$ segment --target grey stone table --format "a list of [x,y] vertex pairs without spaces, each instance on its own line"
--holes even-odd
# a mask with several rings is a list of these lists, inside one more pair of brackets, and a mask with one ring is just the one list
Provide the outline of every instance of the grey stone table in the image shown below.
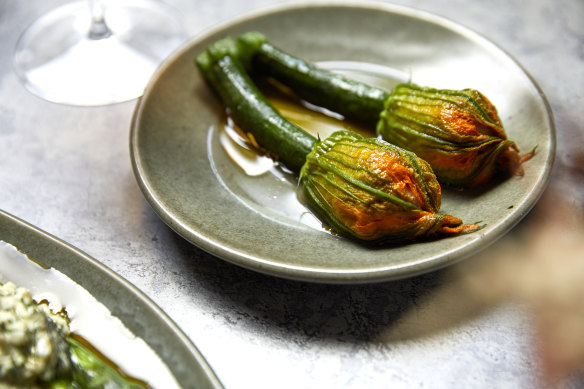
[[[546,283],[561,267],[575,279],[584,274],[559,261],[570,253],[557,255],[553,243],[582,227],[584,165],[582,114],[584,103],[584,3],[580,0],[398,0],[394,2],[439,14],[481,33],[512,54],[539,83],[554,111],[558,135],[558,156],[551,184],[535,210],[505,240],[486,251],[489,267],[482,255],[450,268],[405,280],[370,285],[334,286],[283,280],[245,270],[211,256],[178,237],[156,216],[142,195],[132,173],[127,138],[135,101],[93,108],[65,106],[44,101],[28,92],[13,73],[11,58],[15,42],[25,26],[50,9],[66,2],[62,0],[0,1],[0,208],[58,237],[93,256],[140,288],[169,314],[199,348],[226,388],[531,388],[545,386],[545,377],[556,372],[572,373],[582,367],[584,348],[575,347],[565,358],[553,358],[541,352],[542,344],[557,355],[577,344],[583,329],[581,309],[574,319],[570,298],[553,300],[554,290],[565,290],[567,296],[582,296],[582,289],[564,287],[571,282]],[[261,0],[166,0],[181,12],[190,35],[196,35],[219,22],[279,1]],[[547,257],[558,256],[556,263],[535,258],[548,248]],[[584,385],[577,377],[566,381],[566,388]],[[509,255],[509,250],[520,250],[534,255]],[[522,261],[498,261],[491,259],[508,256]],[[525,241],[526,245],[509,249],[513,241]],[[554,318],[567,317],[565,322],[549,320],[551,311]],[[537,289],[545,283],[549,290]]]

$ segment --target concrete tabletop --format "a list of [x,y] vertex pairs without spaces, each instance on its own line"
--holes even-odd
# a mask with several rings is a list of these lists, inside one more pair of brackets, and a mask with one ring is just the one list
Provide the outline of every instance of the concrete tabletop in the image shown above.
[[[551,184],[536,207],[508,236],[481,255],[446,269],[404,280],[366,285],[323,285],[280,279],[243,269],[212,256],[185,241],[164,224],[147,203],[133,175],[128,147],[129,128],[136,101],[97,107],[75,107],[48,102],[28,92],[13,71],[12,58],[15,43],[25,27],[47,11],[67,2],[59,0],[0,1],[0,208],[72,244],[107,265],[147,294],[174,320],[200,350],[226,388],[536,388],[548,385],[547,378],[577,373],[584,363],[584,345],[562,357],[569,344],[563,325],[548,320],[548,308],[558,306],[535,304],[533,296],[551,296],[537,287],[563,263],[536,259],[548,247],[548,257],[566,257],[546,243],[551,231],[563,238],[580,229],[584,204],[584,129],[581,117],[584,100],[584,3],[580,0],[397,0],[393,2],[440,15],[482,34],[514,57],[542,88],[553,110],[557,130],[558,152]],[[240,14],[284,2],[273,0],[165,0],[179,11],[190,37]],[[580,315],[569,323],[581,339],[584,317]],[[582,387],[584,381],[577,378],[566,380],[565,387]],[[583,296],[581,288],[564,288],[570,296]],[[528,269],[540,269],[527,281],[521,277]],[[524,260],[487,261],[492,257]],[[508,249],[518,239],[527,244]],[[520,250],[521,255],[509,255],[509,250]]]

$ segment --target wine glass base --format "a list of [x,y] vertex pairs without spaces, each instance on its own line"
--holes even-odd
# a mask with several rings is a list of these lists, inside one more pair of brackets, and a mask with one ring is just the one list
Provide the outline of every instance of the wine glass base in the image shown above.
[[59,7],[44,15],[27,28],[18,40],[15,51],[14,66],[16,72],[28,90],[46,100],[58,103],[82,106],[99,106],[127,101],[141,96],[147,83],[162,60],[185,41],[186,36],[178,20],[178,15],[170,8],[161,3],[148,0],[124,0],[104,1],[104,18],[111,34],[99,39],[89,38],[91,16],[88,1],[84,0]]

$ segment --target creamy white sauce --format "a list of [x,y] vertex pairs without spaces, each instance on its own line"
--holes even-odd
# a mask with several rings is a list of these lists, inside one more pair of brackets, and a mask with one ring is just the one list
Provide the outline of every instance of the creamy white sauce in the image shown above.
[[0,241],[0,283],[12,282],[29,290],[34,300],[38,302],[44,300],[48,301],[49,307],[53,312],[57,312],[64,308],[71,320],[70,325],[71,332],[82,336],[128,375],[146,382],[153,388],[168,389],[180,387],[168,368],[153,350],[140,338],[136,336],[102,304],[85,289],[64,274],[53,268],[47,269],[40,266],[18,251],[17,248],[5,242]]

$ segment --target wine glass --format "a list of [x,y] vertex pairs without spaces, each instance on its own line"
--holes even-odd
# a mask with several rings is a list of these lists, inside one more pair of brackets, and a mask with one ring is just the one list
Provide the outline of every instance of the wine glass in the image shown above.
[[28,90],[44,99],[58,103],[82,106],[94,106],[111,104],[130,100],[141,96],[145,86],[160,62],[182,43],[186,36],[176,11],[157,0],[82,0],[60,6],[43,15],[29,26],[20,37],[16,45],[14,59],[14,69]]

